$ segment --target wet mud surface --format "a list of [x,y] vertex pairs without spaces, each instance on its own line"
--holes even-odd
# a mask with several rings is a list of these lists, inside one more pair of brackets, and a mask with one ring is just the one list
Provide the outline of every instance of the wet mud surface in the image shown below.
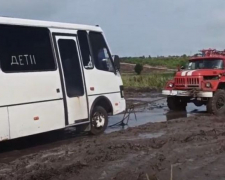
[[[96,136],[91,136],[84,134],[78,135],[71,129],[64,131],[58,131],[30,137],[0,143],[0,179],[37,180],[55,179],[62,180],[66,179],[70,180],[140,180],[167,180],[171,178],[174,180],[188,180],[192,179],[201,180],[216,180],[224,179],[225,175],[224,167],[225,161],[225,121],[223,117],[217,117],[206,114],[204,107],[198,108],[190,104],[187,108],[187,112],[169,112],[165,100],[158,93],[144,94],[142,94],[128,97],[128,103],[132,104],[143,103],[144,105],[135,108],[137,118],[136,122],[134,115],[131,115],[128,126],[122,126],[109,127],[104,135]],[[110,125],[114,124],[122,119],[122,115],[118,115],[110,118]]]

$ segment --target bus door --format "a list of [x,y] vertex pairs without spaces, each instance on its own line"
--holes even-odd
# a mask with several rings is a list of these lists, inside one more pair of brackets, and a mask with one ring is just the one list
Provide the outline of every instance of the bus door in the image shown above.
[[66,125],[69,125],[82,123],[89,122],[88,115],[88,104],[85,84],[83,72],[80,60],[78,51],[77,40],[75,36],[54,35],[55,49],[57,50],[58,62],[61,75],[61,79],[64,97],[64,103],[66,116],[65,117],[66,121]]

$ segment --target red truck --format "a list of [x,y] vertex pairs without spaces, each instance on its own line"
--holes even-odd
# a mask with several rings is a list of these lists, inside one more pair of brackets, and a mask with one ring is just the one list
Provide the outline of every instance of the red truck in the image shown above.
[[168,81],[162,93],[162,94],[167,96],[167,103],[170,110],[185,110],[188,103],[193,102],[197,106],[206,105],[208,112],[217,115],[225,114],[225,51],[218,51],[214,49],[207,49],[205,50],[201,50],[200,53],[189,59],[188,63],[186,68],[179,68],[173,80]]

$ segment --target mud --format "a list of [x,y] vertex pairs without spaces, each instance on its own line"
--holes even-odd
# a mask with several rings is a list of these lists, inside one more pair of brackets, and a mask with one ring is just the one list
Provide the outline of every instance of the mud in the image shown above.
[[[79,135],[73,132],[73,128],[66,131],[58,131],[12,141],[4,142],[0,143],[0,179],[35,180],[57,179],[80,180],[164,180],[172,179],[175,180],[205,180],[224,179],[225,175],[225,171],[223,171],[225,160],[225,120],[221,117],[216,117],[207,115],[204,108],[198,109],[192,105],[189,105],[186,112],[175,113],[169,112],[164,99],[156,103],[148,103],[144,106],[136,109],[137,122],[133,116],[129,122],[129,126],[110,128],[107,129],[106,133],[99,136]],[[153,95],[143,94],[141,96],[129,97],[129,102],[135,103],[146,102],[162,98],[157,94]],[[112,124],[121,119],[121,115],[110,118],[110,123]],[[168,113],[171,118],[168,118]]]

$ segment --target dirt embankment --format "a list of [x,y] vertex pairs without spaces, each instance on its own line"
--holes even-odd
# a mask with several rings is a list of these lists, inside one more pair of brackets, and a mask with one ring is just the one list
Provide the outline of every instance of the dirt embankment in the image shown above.
[[[143,68],[143,73],[147,73],[158,72],[170,71],[173,72],[177,70],[174,69],[169,69],[165,67],[159,67],[159,66],[157,67],[148,65],[144,65]],[[135,73],[134,69],[135,65],[136,64],[125,63],[121,63],[121,72],[126,73]]]
[[60,180],[96,180],[100,179],[105,180],[169,180],[172,172],[173,180],[217,180],[224,179],[225,175],[224,167],[225,159],[225,126],[223,118],[209,117],[192,117],[190,118],[169,121],[162,123],[152,123],[123,131],[106,134],[99,136],[91,136],[77,137],[64,144],[44,150],[38,150],[27,155],[20,156],[12,161],[5,162],[0,159],[0,179],[35,180],[57,179]]

